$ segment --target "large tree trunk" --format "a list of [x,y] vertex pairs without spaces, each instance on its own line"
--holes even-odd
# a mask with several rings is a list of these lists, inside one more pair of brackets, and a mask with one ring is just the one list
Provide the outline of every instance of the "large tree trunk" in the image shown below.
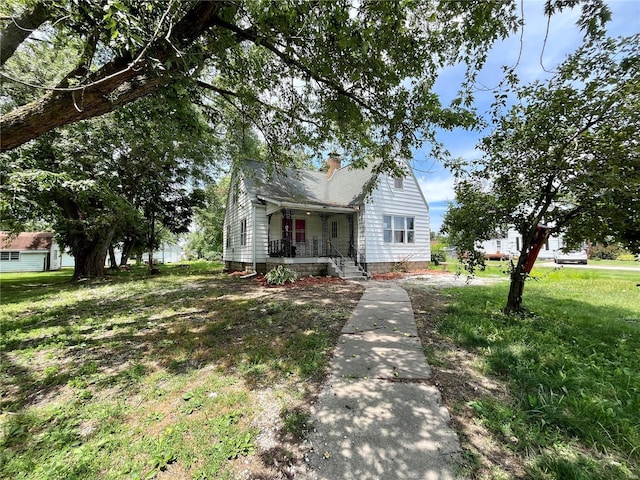
[[510,288],[506,305],[504,309],[504,314],[518,313],[522,311],[522,300],[525,283],[532,269],[540,249],[548,237],[550,230],[548,227],[538,225],[536,221],[533,227],[527,229],[523,229],[522,237],[523,245],[519,255],[518,261],[511,274],[511,281]]
[[108,247],[111,240],[112,232],[105,238],[89,239],[83,235],[79,235],[74,240],[72,250],[75,262],[73,280],[78,280],[88,278],[102,278],[105,274],[105,263]]
[[110,244],[108,248],[109,262],[111,271],[112,270],[117,270],[118,266],[113,245]]
[[104,114],[119,106],[129,103],[156,90],[158,86],[171,80],[172,76],[183,74],[180,70],[183,66],[182,62],[174,62],[175,66],[163,77],[158,76],[151,64],[146,58],[151,57],[162,62],[169,59],[174,53],[174,49],[183,49],[190,45],[215,23],[216,15],[227,3],[201,1],[194,5],[191,9],[172,29],[170,39],[160,38],[149,47],[147,57],[140,59],[135,64],[132,55],[120,57],[106,64],[86,79],[87,86],[76,91],[50,91],[35,101],[17,108],[0,118],[0,151],[11,150],[57,127]]
[[65,197],[58,200],[59,205],[63,209],[66,222],[66,234],[71,253],[74,257],[74,270],[73,281],[88,278],[102,278],[105,274],[105,262],[108,250],[116,230],[115,221],[102,224],[103,228],[94,230],[89,234],[81,220],[86,215],[70,197]]
[[511,274],[511,280],[507,303],[504,309],[504,313],[508,315],[514,313],[520,312],[522,308],[522,300],[526,277],[526,274],[516,267]]
[[156,233],[155,228],[155,211],[151,209],[151,212],[146,216],[149,220],[149,227],[147,239],[147,243],[148,261],[149,270],[152,274],[154,271],[153,261],[153,257],[155,242],[155,237]]
[[130,238],[126,238],[123,242],[122,252],[121,257],[120,266],[122,267],[127,265],[133,249],[134,244],[134,240]]

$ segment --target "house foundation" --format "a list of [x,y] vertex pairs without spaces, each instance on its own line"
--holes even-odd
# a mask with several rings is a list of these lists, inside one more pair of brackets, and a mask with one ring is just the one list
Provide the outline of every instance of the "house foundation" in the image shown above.
[[[268,258],[266,263],[257,263],[256,266],[257,273],[264,274],[271,270],[279,265],[283,265],[291,270],[296,272],[299,277],[318,276],[325,276],[329,275],[329,271],[328,267],[330,260],[326,258],[279,258]],[[429,268],[430,262],[424,261],[416,261],[414,262],[379,262],[367,264],[367,271],[372,274],[378,274],[387,273],[395,271],[402,271],[425,270]],[[253,271],[253,263],[227,261],[225,264],[225,270],[230,271]]]
[[367,270],[372,274],[379,274],[397,271],[404,271],[425,270],[429,268],[430,261],[408,261],[406,262],[383,262],[367,263]]
[[[297,259],[293,258],[278,258],[276,259],[267,259],[267,263],[256,263],[256,269],[257,273],[264,274],[271,270],[279,265],[283,265],[291,270],[296,272],[299,277],[320,276],[324,276],[328,275],[328,264],[329,260],[325,258],[314,259],[310,258]],[[253,264],[244,262],[231,262],[227,261],[225,264],[225,270],[230,271],[253,271]]]

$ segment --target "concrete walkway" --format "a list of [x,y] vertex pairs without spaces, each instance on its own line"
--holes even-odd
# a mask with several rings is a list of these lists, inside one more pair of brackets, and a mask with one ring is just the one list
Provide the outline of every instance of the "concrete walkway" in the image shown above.
[[332,363],[331,373],[319,397],[312,416],[314,430],[308,438],[312,449],[308,456],[310,472],[304,477],[315,480],[365,480],[370,479],[447,480],[456,478],[451,458],[460,448],[456,435],[447,425],[449,414],[440,404],[439,390],[423,381],[432,376],[422,350],[409,297],[405,290],[395,284],[371,282],[343,330]]

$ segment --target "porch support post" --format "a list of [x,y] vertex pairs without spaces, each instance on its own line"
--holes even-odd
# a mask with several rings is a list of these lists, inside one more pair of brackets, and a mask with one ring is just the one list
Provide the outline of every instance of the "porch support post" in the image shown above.
[[292,253],[293,239],[292,231],[294,226],[292,220],[292,210],[284,209],[282,210],[284,229],[283,245],[284,247],[284,257],[292,257]]
[[346,214],[348,223],[349,242],[348,247],[348,252],[347,256],[351,258],[355,258],[354,243],[354,214]]
[[328,214],[320,214],[321,220],[322,239],[321,256],[328,256],[327,242],[328,242]]
[[257,251],[257,240],[256,235],[257,231],[256,224],[256,205],[252,203],[252,259],[252,263],[253,273],[257,273],[257,263],[256,259]]
[[272,252],[273,252],[271,244],[271,237],[270,239],[271,233],[271,225],[272,215],[274,214],[268,214],[267,217],[268,221],[267,230],[267,256],[271,256]]

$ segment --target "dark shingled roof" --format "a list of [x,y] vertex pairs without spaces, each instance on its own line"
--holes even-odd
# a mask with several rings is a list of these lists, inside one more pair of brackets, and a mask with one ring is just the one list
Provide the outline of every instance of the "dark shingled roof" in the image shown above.
[[367,193],[368,183],[374,180],[373,166],[363,169],[352,169],[348,166],[337,169],[329,179],[325,172],[308,171],[289,168],[274,172],[270,175],[266,164],[253,161],[245,161],[242,165],[246,187],[250,196],[255,197],[259,196],[273,200],[320,206],[337,207],[353,207],[362,203]]
[[23,250],[46,251],[50,249],[53,241],[54,234],[49,232],[24,232],[20,233],[16,236],[6,232],[0,232],[0,250],[25,251]]

